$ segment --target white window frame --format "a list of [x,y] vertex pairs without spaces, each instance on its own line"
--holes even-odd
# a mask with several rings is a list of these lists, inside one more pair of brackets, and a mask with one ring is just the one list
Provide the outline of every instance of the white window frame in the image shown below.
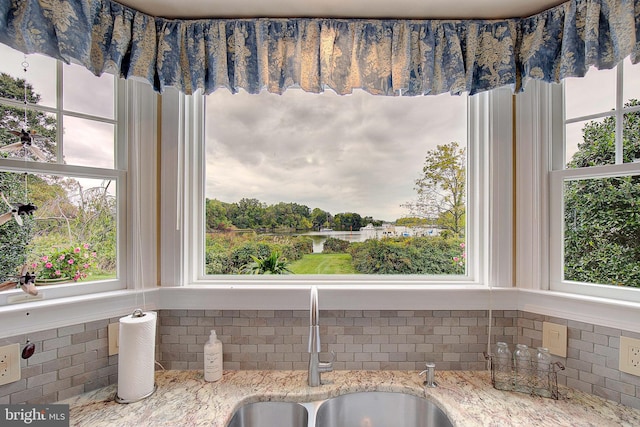
[[[161,283],[163,287],[177,287],[197,289],[199,296],[206,290],[219,290],[229,301],[238,299],[230,297],[229,291],[241,289],[250,292],[270,289],[274,295],[283,296],[296,289],[306,289],[312,285],[349,293],[357,298],[364,291],[378,290],[363,306],[388,305],[391,294],[398,301],[398,291],[445,291],[442,295],[450,301],[451,296],[446,290],[480,290],[495,286],[512,288],[512,229],[511,225],[512,209],[512,127],[511,92],[507,88],[470,97],[468,102],[469,156],[469,168],[470,184],[468,190],[469,229],[468,244],[474,254],[468,277],[449,279],[419,276],[321,276],[307,275],[261,278],[238,276],[206,277],[200,272],[204,272],[204,97],[198,93],[187,97],[169,88],[163,95],[162,110],[162,170],[172,173],[178,171],[174,180],[170,175],[163,183],[162,194],[166,196],[161,203],[162,220]],[[202,306],[202,301],[172,292],[173,297],[184,299],[186,307]],[[251,304],[229,305],[234,307],[275,308],[270,302],[260,303],[256,297]],[[474,307],[487,307],[486,297],[469,303]],[[356,309],[358,305],[349,297],[350,308]],[[287,304],[286,297],[274,305]],[[471,292],[469,298],[478,297]]]
[[[549,109],[551,113],[551,126],[552,142],[550,148],[549,201],[550,208],[549,269],[549,289],[553,291],[633,302],[640,302],[640,290],[633,288],[629,288],[598,284],[570,281],[564,279],[564,182],[568,180],[583,179],[593,179],[636,175],[640,173],[640,163],[622,163],[622,149],[623,143],[622,120],[626,112],[640,110],[640,106],[629,109],[623,109],[624,102],[623,95],[623,68],[620,63],[617,67],[616,78],[616,106],[614,114],[607,112],[565,120],[564,97],[564,84],[551,86],[552,100]],[[616,119],[616,164],[574,169],[565,169],[565,122],[574,122],[599,118],[613,115]]]
[[[98,281],[84,281],[40,288],[38,297],[30,298],[19,289],[0,293],[0,307],[42,299],[46,300],[107,292],[126,288],[127,264],[127,171],[128,167],[127,142],[128,133],[126,81],[114,77],[114,118],[111,119],[63,109],[64,77],[64,64],[57,60],[55,69],[56,91],[56,107],[49,107],[31,103],[27,108],[55,115],[57,120],[57,133],[56,142],[60,148],[64,146],[64,117],[73,117],[91,120],[114,125],[114,160],[115,164],[113,169],[68,165],[62,163],[63,150],[58,150],[57,163],[28,162],[18,159],[0,159],[0,170],[19,173],[48,174],[74,178],[110,179],[115,181],[117,186],[116,202],[117,208],[117,265],[116,278]],[[22,101],[2,100],[3,104],[20,108],[24,107]]]

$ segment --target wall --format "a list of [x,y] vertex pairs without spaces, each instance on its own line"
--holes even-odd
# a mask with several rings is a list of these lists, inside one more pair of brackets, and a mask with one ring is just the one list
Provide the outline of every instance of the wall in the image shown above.
[[37,332],[28,335],[21,335],[0,340],[0,346],[19,342],[22,350],[27,339],[34,343],[36,351],[30,359],[21,359],[21,379],[16,382],[0,386],[0,404],[39,403],[50,403],[112,384],[117,383],[117,355],[108,357],[108,347],[107,324],[119,321],[114,318]]
[[[331,350],[336,352],[335,369],[380,369],[423,370],[425,361],[435,361],[438,370],[480,370],[485,368],[482,352],[486,350],[489,316],[487,311],[470,310],[398,311],[322,310],[320,316],[323,360]],[[211,329],[216,329],[224,345],[224,369],[307,369],[308,311],[275,310],[159,310],[156,358],[166,369],[202,369],[203,347]],[[49,403],[117,382],[117,356],[108,356],[107,324],[119,320],[114,318],[30,334],[29,339],[36,344],[36,353],[31,359],[22,361],[22,380],[0,387],[0,403]],[[567,358],[558,359],[568,368],[558,374],[559,383],[640,409],[640,378],[617,371],[619,336],[624,335],[640,338],[640,334],[524,312],[493,310],[492,333],[494,339],[508,342],[512,347],[517,342],[536,347],[541,344],[543,320],[567,325],[569,338]],[[27,337],[17,336],[0,341],[0,345],[18,342],[23,345]]]
[[[353,369],[422,370],[428,361],[435,361],[439,370],[482,370],[486,365],[482,352],[487,349],[488,311],[411,311],[344,310],[324,311],[320,312],[322,360],[329,359],[327,352],[336,352],[335,370]],[[224,369],[307,369],[308,357],[309,311],[197,310],[163,310],[160,317],[159,340],[159,359],[166,369],[203,369],[203,345],[207,341],[210,329],[215,329],[224,346]],[[516,333],[516,311],[494,312],[496,326],[492,332],[511,343]]]
[[541,346],[542,334],[542,323],[546,321],[568,326],[568,346],[566,359],[554,356],[554,360],[559,361],[565,365],[566,369],[558,373],[558,382],[567,386],[639,409],[640,409],[640,377],[618,371],[619,361],[619,348],[620,336],[627,336],[640,339],[640,334],[616,329],[563,319],[524,312],[520,312],[518,320],[518,341],[531,347]]

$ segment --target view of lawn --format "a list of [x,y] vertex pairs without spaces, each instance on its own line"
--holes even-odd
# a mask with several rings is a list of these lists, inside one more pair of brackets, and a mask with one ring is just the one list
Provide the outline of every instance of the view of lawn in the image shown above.
[[351,255],[343,253],[333,254],[325,254],[320,253],[316,254],[306,254],[301,259],[291,263],[288,268],[295,274],[358,274],[351,262]]

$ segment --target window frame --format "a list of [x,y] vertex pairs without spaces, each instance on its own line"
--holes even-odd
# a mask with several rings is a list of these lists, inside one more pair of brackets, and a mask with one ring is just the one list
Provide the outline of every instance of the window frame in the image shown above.
[[[621,287],[609,285],[564,280],[564,183],[569,180],[594,179],[613,177],[621,177],[640,174],[640,165],[636,163],[623,163],[623,149],[622,120],[625,113],[640,110],[640,106],[624,109],[624,89],[624,60],[616,66],[616,96],[615,109],[612,113],[608,111],[584,116],[565,119],[565,83],[551,86],[551,101],[548,107],[551,118],[551,140],[549,151],[549,289],[553,291],[632,302],[640,302],[640,291],[635,288]],[[615,164],[570,169],[566,168],[565,124],[611,116],[616,117],[615,138]]]
[[[117,257],[116,278],[97,281],[84,281],[80,283],[68,283],[40,288],[39,297],[29,297],[19,289],[0,293],[0,307],[42,299],[54,299],[81,296],[125,289],[127,284],[127,198],[129,193],[127,184],[128,162],[128,135],[127,82],[114,76],[114,110],[113,119],[75,111],[65,110],[63,105],[64,83],[64,64],[57,59],[55,68],[56,94],[56,106],[52,107],[35,104],[28,104],[27,109],[56,115],[57,124],[56,144],[64,147],[64,117],[71,117],[85,119],[114,125],[114,169],[62,164],[64,151],[58,149],[56,163],[35,162],[25,162],[19,159],[0,159],[0,170],[8,172],[57,175],[65,177],[78,178],[108,179],[116,181],[116,237]],[[24,103],[15,100],[1,99],[1,104],[24,109]]]
[[[416,276],[346,276],[314,275],[274,277],[218,276],[208,277],[204,275],[204,154],[205,98],[199,93],[187,96],[170,89],[163,94],[162,113],[163,143],[162,170],[177,170],[175,190],[178,202],[163,202],[161,209],[164,214],[161,262],[161,282],[163,286],[197,286],[202,289],[207,287],[217,289],[252,288],[291,289],[313,285],[361,290],[372,289],[399,289],[405,287],[412,289],[461,288],[468,286],[512,286],[512,227],[504,227],[505,221],[511,224],[512,208],[512,168],[510,162],[512,155],[512,124],[511,91],[507,88],[470,97],[467,105],[468,117],[468,224],[467,246],[476,255],[468,267],[469,276],[452,278]],[[495,105],[503,105],[499,113],[490,111]],[[163,185],[163,195],[173,185]],[[173,149],[174,137],[178,137],[178,147]],[[498,150],[496,140],[504,142]],[[499,208],[491,208],[497,202]]]

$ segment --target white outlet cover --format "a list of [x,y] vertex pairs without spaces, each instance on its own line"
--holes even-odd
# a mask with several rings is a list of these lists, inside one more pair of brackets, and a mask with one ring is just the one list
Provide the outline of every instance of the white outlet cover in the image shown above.
[[108,333],[109,353],[108,351],[109,356],[114,355],[119,353],[119,323],[112,323],[108,325]]
[[20,345],[17,343],[9,345],[0,348],[0,385],[11,383],[21,379],[20,356]]
[[543,341],[542,346],[548,348],[551,354],[561,357],[566,357],[567,353],[567,326],[548,322],[543,322]]
[[635,375],[640,376],[640,340],[624,336],[620,336],[619,363],[619,367],[620,371]]

